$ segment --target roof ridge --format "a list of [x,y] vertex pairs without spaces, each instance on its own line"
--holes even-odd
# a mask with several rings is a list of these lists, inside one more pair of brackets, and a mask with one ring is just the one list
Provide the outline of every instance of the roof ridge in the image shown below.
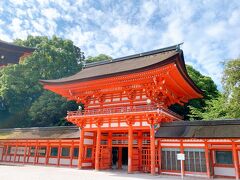
[[181,43],[167,47],[162,48],[141,53],[130,55],[122,57],[109,60],[105,60],[97,62],[87,63],[85,64],[83,68],[89,68],[101,65],[117,62],[122,61],[129,60],[135,58],[147,56],[161,53],[175,50],[178,51],[180,50],[180,46],[184,43],[183,42]]

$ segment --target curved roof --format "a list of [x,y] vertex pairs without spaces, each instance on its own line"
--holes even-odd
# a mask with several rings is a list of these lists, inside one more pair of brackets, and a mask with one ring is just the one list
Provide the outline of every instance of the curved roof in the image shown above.
[[114,59],[110,61],[104,61],[96,63],[87,64],[85,68],[75,75],[59,79],[53,80],[40,80],[40,82],[44,84],[49,86],[54,85],[71,84],[72,83],[89,81],[104,78],[111,77],[138,72],[144,71],[150,69],[158,68],[164,65],[174,62],[178,65],[179,70],[181,74],[184,78],[192,87],[197,93],[204,94],[195,84],[188,75],[184,62],[183,53],[181,49],[179,49],[179,45],[175,45],[168,47],[164,48],[143,53],[133,55],[120,58]]
[[19,46],[12,43],[7,42],[0,40],[0,66],[1,66],[9,64],[17,64],[19,61],[20,57],[24,55],[24,53],[32,53],[35,49],[36,48],[31,48],[27,47]]

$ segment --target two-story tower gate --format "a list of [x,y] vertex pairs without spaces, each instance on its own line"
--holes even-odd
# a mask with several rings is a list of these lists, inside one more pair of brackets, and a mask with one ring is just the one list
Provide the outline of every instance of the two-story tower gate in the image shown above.
[[[112,168],[115,164],[120,169],[127,161],[127,168],[129,173],[136,171],[147,171],[154,175],[157,168],[159,156],[155,150],[157,146],[155,139],[155,131],[161,126],[161,122],[168,122],[182,120],[180,116],[169,110],[169,106],[177,103],[182,105],[191,99],[202,97],[202,93],[195,85],[189,77],[185,68],[182,51],[176,46],[170,47],[145,53],[139,54],[102,62],[89,64],[80,72],[72,76],[56,80],[42,80],[44,88],[52,91],[65,97],[69,100],[74,100],[80,103],[84,104],[84,109],[80,111],[68,112],[66,119],[81,128],[81,137],[79,145],[79,162],[78,167],[83,169],[84,165],[83,157],[86,133],[90,133],[93,137],[92,141],[94,155],[92,168],[93,167],[97,170]],[[127,151],[127,160],[122,157],[126,157]]]

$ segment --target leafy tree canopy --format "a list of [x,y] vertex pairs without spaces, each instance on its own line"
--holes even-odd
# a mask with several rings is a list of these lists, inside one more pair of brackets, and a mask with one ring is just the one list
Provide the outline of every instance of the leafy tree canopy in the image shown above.
[[112,57],[109,56],[104,54],[99,54],[99,55],[94,57],[90,56],[86,59],[86,63],[91,63],[101,61],[105,61],[106,60],[107,61],[112,60]]
[[207,120],[212,119],[217,119],[236,118],[240,118],[240,59],[234,59],[229,61],[225,62],[224,67],[224,71],[222,79],[223,91],[221,95],[216,98],[207,100],[206,104],[203,111],[198,111],[200,110],[193,107],[191,107],[191,113],[197,116]]
[[[55,79],[72,75],[79,71],[80,71],[84,57],[80,49],[74,45],[72,41],[68,40],[64,40],[55,36],[51,38],[43,37],[36,37],[30,36],[25,40],[16,39],[15,44],[31,47],[36,47],[36,49],[31,56],[29,56],[16,65],[10,65],[0,70],[0,93],[1,107],[6,111],[0,111],[0,113],[10,113],[10,118],[16,115],[19,119],[19,112],[24,112],[25,114],[23,119],[18,120],[21,121],[29,121],[29,126],[34,125],[39,121],[38,114],[43,112],[46,108],[42,101],[46,100],[46,97],[53,97],[49,94],[44,92],[39,82],[39,79]],[[49,112],[53,113],[54,118],[57,113],[59,106],[56,106],[55,109],[48,108]],[[52,104],[57,103],[64,100],[56,96]],[[35,113],[36,117],[33,117],[34,109],[39,111]],[[68,103],[63,103],[68,107]],[[53,118],[54,124],[56,120]],[[44,123],[40,124],[44,126]]]

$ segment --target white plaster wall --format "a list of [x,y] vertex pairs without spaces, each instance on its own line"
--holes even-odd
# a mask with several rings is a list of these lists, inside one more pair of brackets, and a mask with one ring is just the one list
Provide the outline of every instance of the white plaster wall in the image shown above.
[[20,156],[19,161],[20,162],[24,162],[24,156]]
[[146,126],[150,127],[148,123],[146,122],[142,122],[142,126]]
[[49,158],[48,162],[51,164],[57,164],[57,158]]
[[34,163],[34,157],[29,157],[28,162],[33,163]]
[[193,144],[189,143],[183,143],[183,146],[187,147],[191,146],[192,147],[204,147],[204,144],[200,143],[191,143]]
[[94,136],[94,133],[92,132],[84,132],[84,135],[87,136]]
[[[6,159],[6,161],[10,161],[11,157],[10,159],[10,156],[7,156]],[[5,158],[5,157],[4,156],[4,158]]]
[[229,168],[231,167],[227,168],[229,167],[214,167],[214,171],[215,175],[230,176],[235,176],[235,169],[233,168]]
[[70,165],[70,159],[60,159],[60,165]]
[[4,148],[0,147],[0,162],[2,159],[3,149]]
[[84,144],[87,145],[92,145],[93,143],[93,139],[84,139]]
[[109,127],[109,123],[105,123],[101,126],[104,127]]
[[78,165],[78,160],[77,159],[73,159],[72,164],[74,165]]
[[121,122],[120,125],[122,127],[127,127],[128,126],[125,122]]
[[140,126],[140,122],[136,122],[136,124],[135,122],[133,126]]
[[82,166],[92,166],[92,163],[90,162],[88,163],[82,163]]
[[84,127],[86,128],[90,128],[90,124],[88,124]]
[[180,146],[180,143],[161,143],[161,146],[172,146],[170,147],[175,146]]
[[118,127],[118,123],[111,123],[111,127]]
[[39,157],[38,162],[39,163],[45,163],[46,158],[44,157]]
[[14,161],[14,156],[11,156],[10,161]]

